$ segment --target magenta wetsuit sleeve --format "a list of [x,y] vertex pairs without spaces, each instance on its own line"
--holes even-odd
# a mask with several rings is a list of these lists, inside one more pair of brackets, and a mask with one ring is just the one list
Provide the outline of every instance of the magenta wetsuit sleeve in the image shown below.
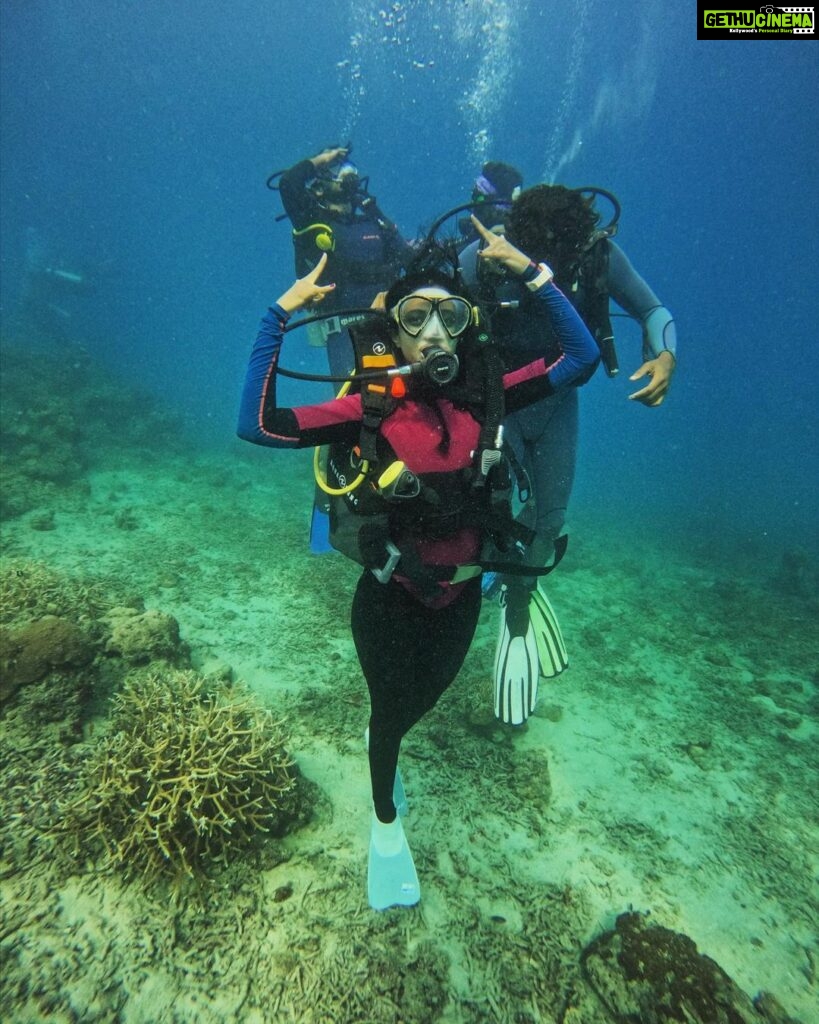
[[240,438],[263,446],[283,448],[307,447],[357,439],[360,427],[361,407],[359,395],[353,395],[323,403],[293,408],[278,408],[276,397],[276,369],[288,314],[277,304],[269,309],[261,322],[248,365],[240,405],[237,433]]
[[549,281],[535,293],[536,300],[545,308],[561,350],[561,356],[549,365],[541,358],[504,375],[504,386],[506,390],[506,407],[508,412],[514,411],[567,386],[578,386],[590,379],[599,363],[600,355],[597,344],[577,312],[565,296],[553,283]]

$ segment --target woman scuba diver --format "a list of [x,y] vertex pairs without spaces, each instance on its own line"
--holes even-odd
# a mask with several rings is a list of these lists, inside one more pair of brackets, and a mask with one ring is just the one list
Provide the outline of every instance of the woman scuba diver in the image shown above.
[[[490,480],[499,463],[503,414],[589,378],[599,358],[598,347],[569,302],[555,286],[551,269],[534,263],[503,237],[490,233],[474,217],[472,222],[486,244],[479,258],[500,263],[520,276],[547,313],[562,353],[548,365],[542,356],[506,375],[496,352],[480,325],[477,308],[458,276],[437,266],[412,267],[380,297],[382,311],[368,327],[375,339],[372,352],[392,354],[377,386],[315,405],[280,409],[276,396],[277,367],[286,323],[293,312],[317,306],[333,293],[334,283],[319,284],[327,256],[283,293],[262,320],[247,368],[237,431],[241,439],[280,449],[334,444],[346,450],[365,442],[359,469],[360,486],[382,500],[385,513],[364,520],[357,559],[365,566],[352,600],[352,635],[370,694],[368,744],[373,804],[368,873],[368,898],[373,909],[416,904],[420,898],[418,878],[400,818],[407,806],[397,766],[401,739],[437,703],[462,666],[477,625],[481,601],[481,552],[489,539],[498,540],[500,518],[492,502]],[[428,360],[439,368],[431,374],[423,373]],[[383,401],[374,414],[372,404],[380,393]]]

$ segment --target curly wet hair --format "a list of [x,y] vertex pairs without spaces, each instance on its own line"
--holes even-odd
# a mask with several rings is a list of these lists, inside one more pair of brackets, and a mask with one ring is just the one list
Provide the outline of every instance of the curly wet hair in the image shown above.
[[558,185],[542,184],[523,191],[514,203],[507,222],[507,238],[536,262],[544,261],[553,269],[559,281],[565,281],[571,278],[583,251],[600,219],[600,215],[593,207],[594,198],[584,196],[581,192]]
[[474,304],[476,299],[463,280],[456,246],[450,242],[440,242],[433,240],[425,240],[406,267],[404,275],[398,278],[388,289],[386,297],[386,306],[389,310],[402,298],[418,288],[431,285],[444,288]]

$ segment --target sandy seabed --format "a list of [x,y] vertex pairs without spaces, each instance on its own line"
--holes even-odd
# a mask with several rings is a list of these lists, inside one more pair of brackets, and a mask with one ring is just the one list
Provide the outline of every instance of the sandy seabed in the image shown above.
[[177,619],[199,669],[227,664],[285,724],[292,755],[321,794],[312,821],[259,861],[241,859],[181,894],[121,877],[90,862],[66,866],[43,855],[25,866],[4,864],[0,887],[3,957],[17,979],[3,1021],[202,1022],[566,1021],[587,1024],[611,1019],[588,1002],[567,1011],[582,948],[629,908],[649,913],[658,924],[686,933],[750,995],[766,989],[805,1024],[817,1019],[817,847],[817,598],[790,594],[772,566],[766,579],[746,579],[710,562],[705,551],[670,550],[650,530],[599,524],[577,512],[569,554],[545,586],[562,622],[572,664],[557,680],[542,681],[537,712],[524,729],[508,730],[493,721],[491,676],[498,610],[486,601],[477,638],[457,683],[405,742],[400,761],[411,807],[405,823],[424,894],[419,907],[374,914],[367,906],[365,886],[370,801],[363,737],[368,705],[348,628],[350,596],[359,570],[338,555],[310,556],[306,539],[312,488],[305,454],[244,452],[96,468],[87,494],[54,503],[49,529],[33,528],[31,515],[3,525],[4,559],[36,559],[65,572],[116,581]]

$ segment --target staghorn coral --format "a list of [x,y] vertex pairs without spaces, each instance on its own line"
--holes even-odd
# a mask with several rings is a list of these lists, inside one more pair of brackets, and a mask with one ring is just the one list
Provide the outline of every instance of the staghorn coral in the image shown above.
[[55,615],[78,621],[98,618],[114,598],[99,581],[73,577],[58,571],[44,562],[24,559],[3,559],[0,563],[0,623],[10,623]]
[[189,671],[147,672],[130,678],[113,701],[110,729],[90,754],[76,798],[66,807],[63,828],[73,835],[77,847],[102,841],[112,864],[151,876],[163,872],[191,874],[215,861],[225,861],[232,850],[245,846],[259,833],[283,834],[304,817],[293,762],[283,745],[279,724],[248,695],[223,696],[208,692],[206,680]]

